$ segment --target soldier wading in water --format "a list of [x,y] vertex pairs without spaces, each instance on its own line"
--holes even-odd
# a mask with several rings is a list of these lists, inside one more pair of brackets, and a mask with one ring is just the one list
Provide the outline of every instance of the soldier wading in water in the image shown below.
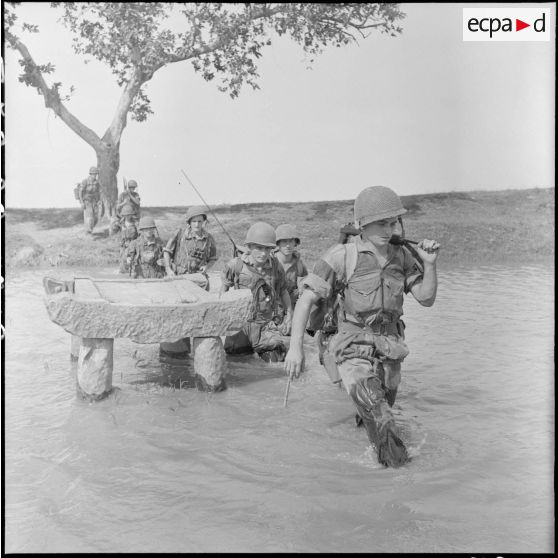
[[149,216],[143,216],[139,222],[139,237],[132,241],[128,248],[127,252],[128,262],[130,266],[130,275],[134,278],[163,278],[165,274],[163,255],[163,242],[160,238],[153,217]]
[[164,249],[164,258],[166,274],[170,276],[201,273],[206,276],[207,281],[203,286],[209,291],[209,281],[207,274],[211,267],[216,263],[217,257],[216,243],[212,235],[205,230],[207,219],[207,210],[203,207],[192,207],[187,211],[186,218],[187,228],[179,229],[170,237]]
[[[249,250],[227,263],[222,273],[222,282],[221,293],[225,292],[231,287],[238,289],[251,289],[254,302],[254,309],[244,328],[235,335],[226,337],[225,351],[230,354],[238,354],[255,352],[266,362],[282,362],[289,345],[289,338],[292,310],[285,274],[282,267],[272,254],[276,246],[276,234],[272,226],[263,222],[257,222],[250,227],[247,233],[245,243]],[[279,300],[286,315],[279,308]]]
[[400,380],[401,362],[409,352],[404,340],[405,325],[401,319],[404,294],[410,292],[421,305],[430,306],[434,303],[437,289],[436,261],[439,244],[433,240],[421,240],[416,247],[416,252],[423,261],[422,271],[407,247],[391,244],[390,240],[398,225],[398,218],[406,212],[397,194],[385,186],[372,186],[359,193],[354,204],[355,226],[361,231],[353,243],[336,245],[329,249],[315,265],[313,271],[300,282],[302,291],[294,312],[290,348],[285,360],[285,369],[290,376],[298,377],[304,368],[303,334],[313,305],[337,298],[338,332],[330,338],[327,350],[338,376],[336,380],[341,381],[355,404],[358,414],[366,429],[369,440],[375,446],[380,464],[395,467],[403,465],[410,459],[405,446],[400,438],[391,409],[394,404]]
[[300,245],[300,238],[294,226],[289,224],[283,224],[278,226],[275,232],[277,248],[274,251],[274,256],[284,269],[287,286],[293,309],[299,297],[298,284],[299,279],[307,275],[308,271],[296,248]]

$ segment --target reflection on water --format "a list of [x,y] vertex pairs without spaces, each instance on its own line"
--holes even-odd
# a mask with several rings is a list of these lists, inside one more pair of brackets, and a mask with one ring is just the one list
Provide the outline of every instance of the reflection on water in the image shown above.
[[345,391],[330,384],[310,339],[306,341],[309,370],[291,386],[288,408],[282,406],[286,379],[279,364],[266,364],[251,356],[229,358],[228,391],[211,395],[192,389],[192,362],[159,362],[158,345],[139,345],[123,339],[115,340],[114,393],[105,401],[91,405],[75,397],[75,365],[69,361],[69,335],[49,321],[42,301],[41,272],[23,272],[9,278],[6,289],[5,440],[5,539],[7,552],[208,552],[212,551],[361,552],[553,552],[554,383],[553,370],[553,270],[534,267],[512,268],[497,266],[441,272],[438,300],[432,308],[422,308],[409,296],[406,302],[407,341],[410,347],[395,412],[414,460],[398,471],[380,467],[362,429],[355,428],[353,407]]

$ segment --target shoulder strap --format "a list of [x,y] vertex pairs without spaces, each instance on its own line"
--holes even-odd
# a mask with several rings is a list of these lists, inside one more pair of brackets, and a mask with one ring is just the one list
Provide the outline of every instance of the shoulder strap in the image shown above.
[[299,257],[297,260],[297,275],[300,277],[302,277],[304,272],[304,266],[302,261]]
[[356,244],[352,243],[348,243],[344,245],[345,247],[345,260],[344,258],[345,266],[345,283],[347,283],[355,272],[358,257],[358,253],[357,249]]

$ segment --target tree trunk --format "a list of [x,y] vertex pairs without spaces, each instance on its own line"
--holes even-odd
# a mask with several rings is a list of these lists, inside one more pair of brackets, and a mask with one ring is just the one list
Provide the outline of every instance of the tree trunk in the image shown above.
[[97,152],[97,161],[99,172],[99,181],[101,186],[102,216],[109,220],[114,217],[118,195],[117,179],[117,175],[119,168],[120,161],[119,152],[119,143],[111,149],[104,150]]

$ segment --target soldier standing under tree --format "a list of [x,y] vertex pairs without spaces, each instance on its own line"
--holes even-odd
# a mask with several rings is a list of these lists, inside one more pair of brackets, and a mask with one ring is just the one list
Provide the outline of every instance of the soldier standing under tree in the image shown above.
[[131,179],[125,185],[125,189],[119,196],[116,206],[116,215],[121,220],[123,208],[130,206],[135,216],[136,220],[140,220],[140,196],[136,193],[137,183],[135,180]]
[[79,184],[77,192],[79,201],[84,212],[84,225],[87,234],[92,234],[93,230],[97,223],[99,218],[100,188],[100,184],[98,180],[98,171],[97,167],[91,167],[89,171],[89,176]]

